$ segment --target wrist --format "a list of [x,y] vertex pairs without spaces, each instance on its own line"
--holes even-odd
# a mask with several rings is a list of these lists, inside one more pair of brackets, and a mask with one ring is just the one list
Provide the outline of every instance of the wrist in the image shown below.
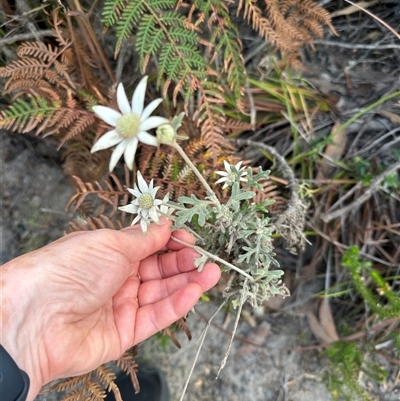
[[39,349],[38,332],[39,327],[34,322],[41,322],[41,314],[34,310],[34,292],[31,287],[35,287],[35,274],[31,274],[25,269],[24,262],[20,265],[20,261],[24,258],[23,256],[7,263],[0,267],[1,283],[1,309],[0,313],[1,317],[0,338],[1,344],[15,362],[19,369],[23,371],[28,375],[30,382],[27,401],[33,400],[40,390],[43,383],[39,360]]

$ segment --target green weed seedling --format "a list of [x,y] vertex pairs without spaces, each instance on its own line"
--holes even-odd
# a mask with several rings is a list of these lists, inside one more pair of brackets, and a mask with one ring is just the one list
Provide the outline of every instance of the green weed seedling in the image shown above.
[[[360,373],[375,382],[384,382],[388,376],[388,372],[376,363],[372,363],[366,356],[378,352],[371,342],[342,341],[330,345],[326,352],[332,366],[326,375],[326,379],[334,400],[341,400],[352,401],[356,400],[369,401],[375,400],[368,393],[359,382]],[[352,246],[343,254],[342,264],[350,274],[350,286],[361,298],[365,305],[365,313],[373,314],[379,321],[393,318],[400,318],[400,298],[390,284],[398,277],[383,277],[377,270],[373,268],[371,263],[363,261],[356,246]],[[385,332],[385,340],[393,340],[395,352],[400,355],[400,334]]]

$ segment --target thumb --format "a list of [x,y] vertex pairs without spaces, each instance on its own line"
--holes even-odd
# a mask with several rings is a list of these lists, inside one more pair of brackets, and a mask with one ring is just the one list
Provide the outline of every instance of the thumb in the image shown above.
[[171,236],[170,228],[173,222],[163,216],[158,220],[160,220],[159,224],[153,223],[149,226],[147,232],[143,233],[139,225],[122,229],[119,233],[123,235],[123,243],[126,254],[131,264],[139,261],[163,249],[169,240]]

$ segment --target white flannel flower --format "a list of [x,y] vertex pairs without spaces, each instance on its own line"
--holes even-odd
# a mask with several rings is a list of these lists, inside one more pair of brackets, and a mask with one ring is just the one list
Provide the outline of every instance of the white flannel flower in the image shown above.
[[137,215],[133,221],[132,225],[136,224],[140,220],[141,227],[143,232],[146,232],[148,227],[152,221],[159,223],[158,213],[159,209],[158,206],[164,202],[155,198],[155,195],[160,187],[153,187],[153,180],[151,180],[149,185],[147,185],[143,177],[139,171],[137,174],[137,186],[135,183],[134,189],[128,188],[129,192],[136,197],[129,205],[123,206],[118,208],[119,210]]
[[[216,184],[224,182],[223,189],[227,188],[229,186],[233,185],[234,182],[239,178],[240,181],[246,182],[248,180],[245,177],[247,173],[245,171],[245,167],[240,168],[242,161],[238,162],[235,166],[228,165],[230,164],[225,160],[224,159],[224,164],[226,171],[218,171],[215,173],[222,176],[217,182],[216,180]],[[232,170],[232,166],[236,170],[236,171]]]
[[132,170],[135,155],[139,141],[148,145],[158,146],[156,137],[150,135],[147,131],[157,127],[168,122],[168,119],[156,116],[150,117],[151,113],[155,110],[162,101],[161,97],[154,100],[144,108],[144,101],[147,83],[147,75],[139,83],[133,94],[132,101],[132,106],[130,105],[122,83],[117,86],[117,101],[120,112],[105,106],[97,105],[92,108],[96,115],[107,123],[115,128],[104,134],[94,145],[91,150],[92,153],[117,145],[113,152],[110,160],[109,169],[110,172],[114,169],[119,159],[124,155],[125,162],[129,169]]
[[167,216],[171,216],[174,211],[174,208],[172,207],[167,206],[167,204],[169,200],[169,193],[167,193],[164,197],[162,201],[162,203],[159,208],[161,212],[161,214]]

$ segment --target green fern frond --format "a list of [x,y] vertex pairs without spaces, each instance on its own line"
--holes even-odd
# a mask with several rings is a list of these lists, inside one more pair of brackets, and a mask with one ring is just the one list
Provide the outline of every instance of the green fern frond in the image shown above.
[[88,93],[81,89],[77,89],[76,91],[77,93],[80,97],[86,104],[86,106],[87,110],[92,111],[92,108],[93,106],[98,104],[100,102],[94,96]]
[[138,22],[142,14],[146,11],[146,7],[142,1],[130,1],[124,9],[122,13],[121,18],[117,20],[116,27],[116,34],[118,39],[117,41],[115,55],[118,54],[124,40],[128,38],[133,28]]
[[157,53],[161,47],[165,39],[165,35],[163,31],[156,28],[155,19],[154,15],[145,15],[141,20],[138,27],[136,42],[137,51],[138,51],[140,59],[140,63],[143,70],[143,63],[145,58],[147,54],[153,55]]
[[59,107],[55,102],[49,102],[43,98],[35,98],[31,97],[29,102],[25,101],[21,99],[17,99],[8,109],[1,112],[0,115],[0,128],[3,128],[15,131],[21,133],[29,132],[39,125],[44,119],[48,119],[52,117]]
[[108,28],[114,25],[115,25],[119,18],[125,5],[125,0],[107,0],[104,5],[102,15],[102,23]]
[[239,37],[239,33],[237,27],[232,23],[226,10],[220,10],[221,16],[221,22],[216,26],[212,35],[211,42],[216,44],[213,58],[216,58],[220,53],[222,57],[223,71],[227,76],[227,82],[236,102],[240,100],[243,95],[244,88],[243,87],[246,80],[246,71],[242,54],[242,46]]

